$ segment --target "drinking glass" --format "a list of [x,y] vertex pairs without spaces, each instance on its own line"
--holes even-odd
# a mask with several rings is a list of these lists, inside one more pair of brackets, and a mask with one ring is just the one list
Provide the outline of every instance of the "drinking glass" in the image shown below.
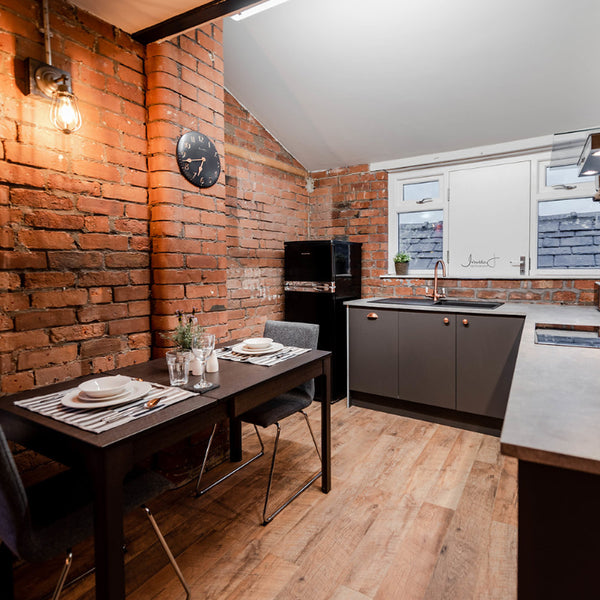
[[189,352],[183,352],[175,350],[171,350],[166,352],[166,360],[168,365],[170,384],[172,386],[186,385],[188,382],[189,365],[191,356]]
[[208,358],[214,349],[215,343],[215,334],[203,333],[192,336],[192,342],[191,346],[193,354],[201,361],[201,372],[200,381],[194,385],[194,389],[205,389],[213,385],[205,380],[206,364]]

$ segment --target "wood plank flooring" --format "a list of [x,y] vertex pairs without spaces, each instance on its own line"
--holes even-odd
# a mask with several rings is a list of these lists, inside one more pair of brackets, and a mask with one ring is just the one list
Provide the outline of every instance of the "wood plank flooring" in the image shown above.
[[[517,461],[500,456],[498,438],[355,407],[339,402],[332,407],[333,456],[333,489],[327,496],[321,493],[317,482],[265,528],[260,525],[269,456],[254,463],[201,498],[192,497],[193,484],[158,497],[150,506],[180,565],[196,600],[434,600],[443,599],[512,600],[516,598],[517,508]],[[127,600],[177,600],[185,597],[141,510],[125,517]],[[284,422],[274,484],[274,501],[308,478],[319,464],[302,417],[293,417]],[[43,566],[19,565],[16,574],[17,600],[38,600],[50,594],[59,572],[60,560]],[[62,593],[63,600],[93,600],[94,575],[89,575]],[[81,573],[92,565],[92,542],[86,542],[75,548],[74,573]],[[245,431],[245,450],[249,453],[259,446],[250,426]],[[318,425],[320,406],[310,406],[311,422]],[[208,473],[207,483],[228,468],[226,464]],[[274,432],[264,434],[270,454]]]

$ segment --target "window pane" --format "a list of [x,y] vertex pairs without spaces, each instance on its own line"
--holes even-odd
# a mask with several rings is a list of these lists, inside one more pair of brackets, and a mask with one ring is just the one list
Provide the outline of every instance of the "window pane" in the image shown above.
[[594,176],[586,176],[578,177],[579,166],[575,165],[566,165],[568,166],[548,167],[546,169],[546,186],[551,187],[557,185],[568,185],[586,182],[594,180]]
[[538,269],[562,269],[595,268],[600,267],[600,205],[589,198],[540,202],[538,206]]
[[398,213],[398,252],[405,251],[410,255],[409,271],[433,269],[436,261],[443,257],[443,210],[402,213]]
[[409,202],[413,202],[428,198],[435,199],[439,198],[440,193],[439,190],[439,180],[434,181],[422,182],[403,185],[403,201]]

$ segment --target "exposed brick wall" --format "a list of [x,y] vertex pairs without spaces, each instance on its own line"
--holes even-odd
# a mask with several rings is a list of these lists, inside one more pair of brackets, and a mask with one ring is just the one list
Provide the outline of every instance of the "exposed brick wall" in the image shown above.
[[[370,172],[367,164],[341,169],[311,173],[315,181],[315,190],[311,197],[311,224],[309,236],[316,239],[342,238],[363,243],[363,296],[423,296],[426,286],[432,287],[433,279],[403,278],[379,278],[388,273],[387,232],[387,172]],[[595,305],[597,301],[593,280],[551,279],[517,280],[493,280],[451,279],[443,282],[449,296],[468,298],[495,299],[514,302],[523,301],[532,302]]]
[[[309,197],[306,187],[306,172],[230,94],[226,94],[225,127],[225,139],[227,143],[267,159],[274,159],[282,163],[280,168],[255,162],[251,159],[229,154],[227,158],[227,236],[228,258],[227,278],[229,319],[229,334],[232,339],[261,334],[266,319],[283,319],[283,243],[287,240],[307,239],[308,235]],[[303,171],[302,175],[284,170],[286,166]]]
[[[210,24],[166,42],[150,44],[147,49],[146,69],[147,73],[149,203],[151,208],[153,327],[157,356],[165,352],[160,348],[172,344],[160,334],[172,331],[176,324],[175,312],[179,309],[190,313],[194,308],[200,312],[199,321],[219,338],[225,337],[227,332],[227,294],[226,275],[227,253],[225,230],[226,222],[224,159],[224,124],[222,28],[220,24]],[[191,184],[179,173],[175,152],[178,137],[188,130],[199,131],[212,139],[222,160],[222,172],[217,184],[203,190]]]
[[150,355],[149,249],[147,193],[144,49],[124,33],[59,0],[50,1],[53,64],[71,72],[84,123],[79,131],[68,136],[51,128],[49,121],[50,100],[35,95],[25,96],[25,58],[31,57],[45,62],[40,2],[29,0],[2,0],[0,26],[0,222],[0,359],[2,366],[1,393],[8,393],[148,359]]

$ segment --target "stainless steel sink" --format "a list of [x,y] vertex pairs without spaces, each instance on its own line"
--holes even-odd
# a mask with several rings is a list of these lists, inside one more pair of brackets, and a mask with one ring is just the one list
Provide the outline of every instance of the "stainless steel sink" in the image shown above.
[[494,309],[499,307],[503,305],[503,302],[489,301],[477,301],[458,299],[446,298],[442,298],[435,303],[435,305],[454,307],[486,308],[490,309]]
[[427,298],[387,298],[383,299],[371,300],[368,302],[375,303],[397,304],[408,305],[412,305],[433,306],[434,304],[433,299]]
[[430,298],[399,298],[394,297],[382,299],[372,300],[368,302],[375,303],[379,303],[405,305],[436,306],[440,306],[472,308],[481,308],[494,309],[504,304],[503,302],[489,301],[481,301],[447,298],[443,298],[435,302]]

